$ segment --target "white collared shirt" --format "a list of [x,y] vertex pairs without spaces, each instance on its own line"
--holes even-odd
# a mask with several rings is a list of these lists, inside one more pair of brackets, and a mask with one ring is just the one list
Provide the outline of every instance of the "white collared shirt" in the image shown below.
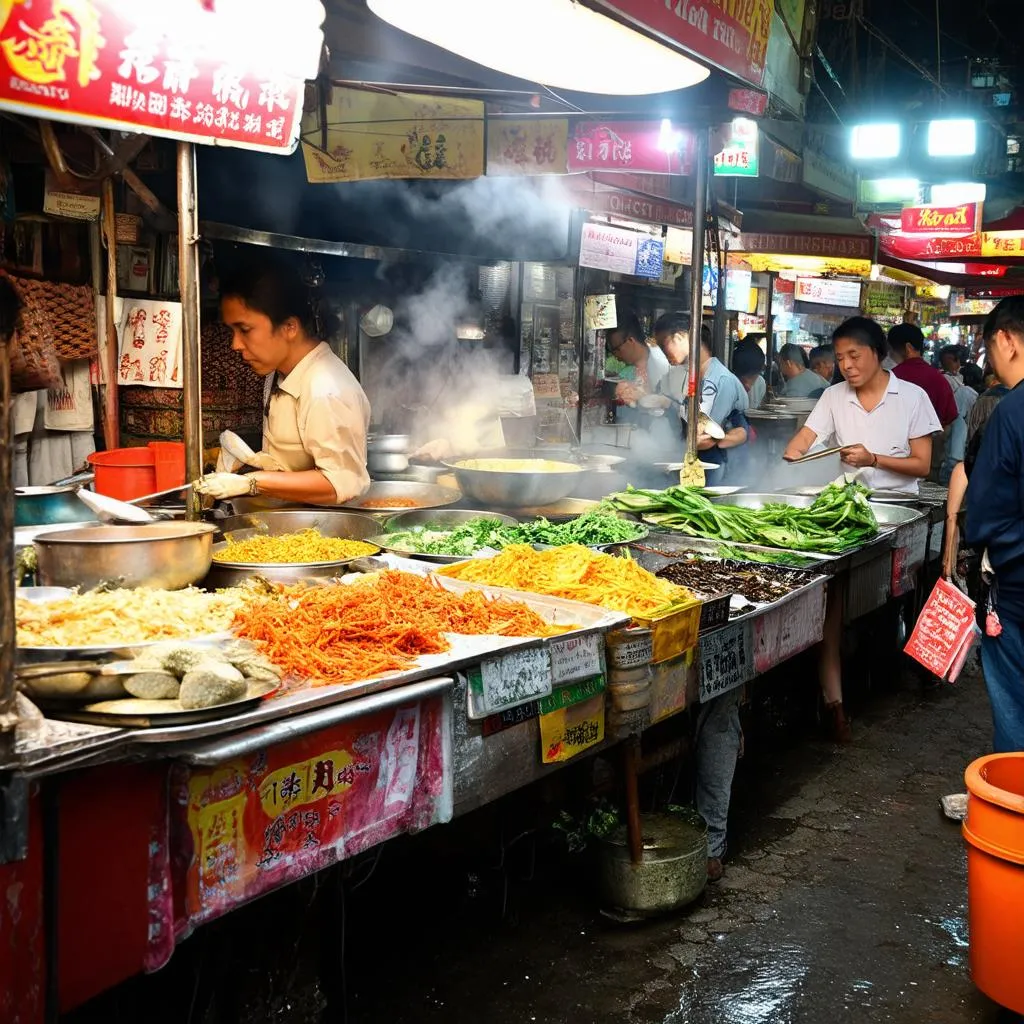
[[318,468],[335,488],[337,504],[365,493],[370,482],[366,466],[366,439],[370,416],[370,405],[357,379],[325,342],[321,343],[302,358],[288,375],[275,381],[272,374],[266,381],[263,451],[272,455],[284,470],[296,472]]
[[[826,388],[804,425],[815,433],[816,440],[827,445],[853,446],[860,443],[875,455],[898,458],[910,456],[910,440],[941,432],[942,428],[927,393],[921,388],[890,373],[885,393],[876,407],[870,413],[863,408],[855,390],[846,381]],[[867,487],[918,493],[919,480],[882,469],[864,469],[858,477]]]

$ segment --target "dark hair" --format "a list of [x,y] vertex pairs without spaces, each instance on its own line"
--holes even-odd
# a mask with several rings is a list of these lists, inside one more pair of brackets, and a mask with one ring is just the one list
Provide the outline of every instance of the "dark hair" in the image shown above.
[[891,327],[888,336],[888,345],[890,349],[899,352],[909,346],[918,352],[923,352],[925,347],[925,339],[922,331],[916,324],[902,323]]
[[940,359],[949,356],[953,357],[959,362],[963,362],[964,359],[962,347],[957,345],[944,346],[940,351]]
[[710,351],[712,351],[713,347],[712,329],[708,323],[701,323],[700,341],[702,345]]
[[840,339],[849,339],[862,346],[872,348],[880,360],[884,360],[887,354],[887,345],[885,333],[877,322],[867,317],[856,316],[847,319],[833,332],[832,339],[833,347]]
[[787,343],[780,348],[779,353],[779,359],[789,361],[802,366],[806,369],[809,366],[807,357],[802,347],[794,343]]
[[809,365],[813,367],[814,364],[819,361],[826,361],[835,362],[834,350],[831,345],[823,345],[813,348],[810,352],[808,358]]
[[608,335],[622,331],[624,339],[632,338],[641,342],[645,342],[645,335],[639,318],[633,310],[624,310],[617,313],[617,327],[609,331]]
[[961,369],[961,375],[965,385],[977,389],[984,386],[984,375],[980,367],[968,360],[962,362]]
[[983,333],[986,344],[998,331],[1004,331],[1011,334],[1024,335],[1024,295],[1016,295],[1003,298],[986,319],[984,324]]
[[275,328],[280,326],[290,318],[295,317],[306,331],[312,330],[313,312],[308,289],[295,269],[287,263],[267,260],[237,268],[222,280],[220,290],[221,298],[232,297],[241,299],[247,307],[268,317]]
[[734,351],[732,362],[732,372],[739,377],[743,377],[763,374],[766,362],[765,354],[755,345],[740,344]]
[[654,325],[652,333],[656,336],[662,334],[689,333],[691,319],[688,313],[678,312],[665,313],[658,317]]

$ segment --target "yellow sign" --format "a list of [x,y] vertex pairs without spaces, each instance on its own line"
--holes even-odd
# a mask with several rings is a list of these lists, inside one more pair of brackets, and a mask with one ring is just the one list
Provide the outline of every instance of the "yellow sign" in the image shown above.
[[541,738],[542,762],[546,764],[566,761],[604,740],[605,720],[605,696],[603,691],[587,700],[543,714],[539,718]]
[[326,111],[326,148],[322,148],[322,135],[318,112],[306,113],[302,123],[302,146],[309,183],[326,183],[375,179],[466,179],[481,176],[484,171],[484,105],[481,101],[443,98],[401,93],[387,94],[351,89],[335,88]]
[[568,119],[507,120],[496,119],[487,121],[487,174],[494,176],[566,174],[567,165]]
[[983,232],[982,236],[981,257],[1018,257],[1024,255],[1024,233],[1007,231],[1003,232]]
[[[98,52],[105,42],[99,31],[99,17],[90,0],[53,0],[50,17],[37,29],[25,24],[18,16],[20,6],[31,7],[25,0],[0,0],[0,47],[11,68],[17,76],[36,85],[46,85],[65,82],[67,78],[65,64],[69,57],[78,60],[77,82],[84,88],[98,75],[95,71]],[[80,40],[76,34],[76,26],[80,34]]]

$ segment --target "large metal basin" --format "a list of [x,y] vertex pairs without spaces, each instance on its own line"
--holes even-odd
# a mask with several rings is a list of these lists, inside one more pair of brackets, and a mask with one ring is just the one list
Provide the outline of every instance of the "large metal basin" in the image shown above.
[[770,504],[779,504],[802,508],[809,508],[817,498],[811,496],[776,493],[760,493],[754,492],[715,497],[710,499],[713,503],[736,506],[746,508],[758,509]]
[[62,486],[30,486],[15,488],[15,526],[36,526],[60,524],[82,524],[96,521],[96,517],[78,497],[78,485]]
[[911,522],[923,516],[923,512],[918,509],[901,505],[893,505],[870,501],[870,505],[880,526],[896,526]]
[[506,508],[521,508],[547,505],[568,496],[581,484],[585,468],[559,459],[550,461],[558,461],[566,467],[564,471],[540,472],[526,470],[476,469],[467,467],[461,462],[449,463],[461,490],[468,497],[487,506]]
[[661,813],[643,814],[641,820],[643,843],[642,862],[638,865],[631,864],[625,825],[601,840],[598,847],[598,887],[603,906],[613,912],[618,911],[632,917],[644,917],[676,909],[694,901],[703,891],[707,882],[707,826],[694,812],[688,815]]
[[350,501],[338,508],[354,511],[364,515],[389,516],[399,512],[411,511],[411,507],[399,505],[369,508],[364,507],[363,503],[369,500],[410,499],[417,503],[415,508],[422,509],[443,507],[459,501],[462,496],[459,491],[438,485],[408,481],[374,481],[363,495]]
[[175,590],[192,585],[207,575],[212,559],[213,536],[217,528],[205,523],[164,522],[152,524],[129,526],[93,526],[44,534],[34,540],[38,564],[37,578],[40,585],[91,588],[110,581],[127,588],[149,587]]
[[385,527],[386,532],[369,539],[383,549],[405,557],[442,564],[451,564],[464,561],[473,556],[417,553],[398,548],[391,547],[388,543],[389,534],[408,530],[418,526],[437,526],[443,529],[454,529],[473,519],[484,519],[514,526],[519,521],[514,517],[493,512],[476,510],[420,509],[398,514],[387,520]]
[[[308,508],[250,513],[232,517],[221,524],[222,534],[240,539],[259,533],[271,536],[280,536],[315,527],[325,537],[366,541],[381,530],[379,521],[367,515],[332,510]],[[203,586],[211,590],[235,586],[254,576],[259,576],[272,582],[289,584],[302,579],[329,578],[339,575],[353,558],[320,563],[240,563],[211,561]],[[214,555],[226,545],[218,542],[213,548]]]

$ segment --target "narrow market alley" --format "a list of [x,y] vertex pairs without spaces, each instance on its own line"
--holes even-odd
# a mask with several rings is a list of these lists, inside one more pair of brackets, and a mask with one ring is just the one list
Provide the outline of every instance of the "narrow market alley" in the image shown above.
[[[980,674],[975,667],[959,684],[924,692],[910,674],[896,686],[855,700],[855,743],[843,749],[824,741],[788,707],[757,706],[749,717],[747,750],[736,779],[733,816],[735,839],[725,878],[688,911],[637,927],[622,927],[603,920],[590,898],[582,860],[560,853],[547,838],[508,844],[504,873],[442,831],[423,835],[360,864],[350,879],[347,899],[326,913],[310,911],[316,890],[300,883],[196,934],[163,972],[122,987],[71,1017],[75,1023],[135,1021],[144,1006],[149,1020],[314,1022],[324,1003],[315,965],[327,939],[345,930],[346,971],[332,980],[346,990],[349,1024],[662,1024],[784,1024],[841,1020],[909,1024],[998,1024],[1000,1012],[973,988],[966,971],[965,860],[959,828],[940,814],[939,797],[961,787],[963,766],[988,748],[990,719]],[[195,980],[200,973],[217,990],[206,1010]],[[225,975],[209,959],[231,951]]]

